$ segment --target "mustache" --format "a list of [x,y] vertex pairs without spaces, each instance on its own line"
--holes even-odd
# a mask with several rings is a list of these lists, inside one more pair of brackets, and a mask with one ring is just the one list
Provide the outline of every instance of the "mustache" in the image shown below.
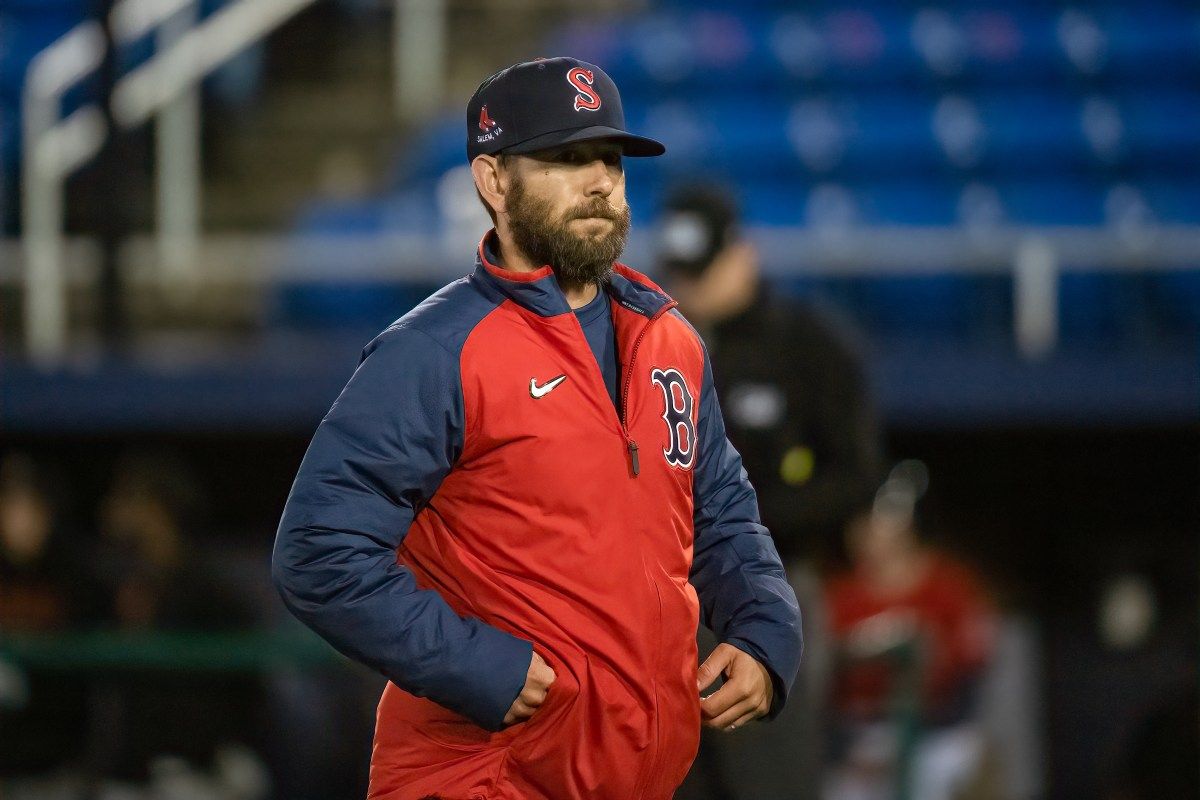
[[575,219],[602,218],[617,222],[621,220],[627,211],[627,207],[620,209],[615,207],[603,198],[595,197],[589,202],[581,203],[566,213],[564,221],[570,221]]

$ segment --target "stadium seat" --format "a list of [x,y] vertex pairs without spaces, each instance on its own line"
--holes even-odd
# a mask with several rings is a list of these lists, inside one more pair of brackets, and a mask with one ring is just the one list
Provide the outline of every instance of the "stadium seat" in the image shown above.
[[[573,21],[547,37],[546,52],[570,53],[604,66],[621,88],[629,126],[668,143],[665,158],[626,162],[635,224],[651,225],[666,187],[700,173],[737,186],[748,225],[853,228],[857,226],[1106,226],[1123,234],[1145,224],[1200,224],[1200,8],[1181,2],[1049,4],[1026,0],[916,6],[869,0],[850,4],[821,0],[798,7],[783,0],[748,0],[735,6],[715,0],[659,0],[644,12],[600,20]],[[877,330],[941,336],[972,336],[1005,326],[1011,313],[1011,284],[1003,278],[945,276],[780,280],[790,290],[819,291],[859,305],[862,319]],[[1200,317],[1200,277],[1192,273],[1146,278],[1081,272],[1065,275],[1060,296],[1064,335],[1083,342],[1123,336],[1155,324],[1147,317],[1160,313],[1176,330]],[[457,114],[434,122],[409,143],[390,175],[386,197],[302,220],[301,229],[384,225],[388,203],[412,210],[387,222],[408,229],[444,230],[448,222],[429,197],[463,164],[461,119]]]

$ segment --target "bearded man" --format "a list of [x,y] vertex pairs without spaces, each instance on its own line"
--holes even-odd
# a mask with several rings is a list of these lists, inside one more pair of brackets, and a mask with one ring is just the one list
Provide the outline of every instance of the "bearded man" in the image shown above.
[[[296,478],[277,534],[273,579],[291,610],[344,653],[389,677],[378,711],[369,797],[391,800],[618,800],[670,798],[696,754],[701,723],[726,731],[779,712],[796,673],[801,651],[799,610],[738,455],[726,438],[704,344],[657,284],[618,262],[629,228],[622,157],[662,155],[663,144],[627,132],[617,87],[598,67],[566,57],[518,63],[484,80],[467,105],[467,152],[479,194],[496,224],[479,244],[474,272],[440,290],[368,344],[358,369],[316,432]],[[695,634],[700,618],[721,642],[698,668]]]

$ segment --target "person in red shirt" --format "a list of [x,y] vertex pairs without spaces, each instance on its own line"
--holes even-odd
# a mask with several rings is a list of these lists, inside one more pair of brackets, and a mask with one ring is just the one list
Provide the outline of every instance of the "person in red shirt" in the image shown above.
[[977,766],[982,743],[973,723],[975,691],[989,661],[994,637],[993,609],[973,570],[950,556],[920,542],[912,511],[924,484],[923,469],[909,462],[897,468],[878,494],[871,510],[855,519],[846,532],[851,569],[829,581],[826,592],[829,630],[837,656],[832,700],[838,743],[833,754],[836,765],[827,782],[827,795],[832,798],[888,797],[899,779],[892,769],[904,756],[905,740],[911,741],[911,796],[929,800],[951,797]]

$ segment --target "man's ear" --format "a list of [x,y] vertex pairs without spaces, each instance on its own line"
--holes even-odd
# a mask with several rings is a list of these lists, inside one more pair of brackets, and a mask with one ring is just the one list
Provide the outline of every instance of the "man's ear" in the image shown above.
[[471,164],[471,169],[476,187],[478,191],[488,205],[498,214],[506,212],[506,204],[505,199],[508,183],[501,160],[493,155],[485,154],[476,157]]

